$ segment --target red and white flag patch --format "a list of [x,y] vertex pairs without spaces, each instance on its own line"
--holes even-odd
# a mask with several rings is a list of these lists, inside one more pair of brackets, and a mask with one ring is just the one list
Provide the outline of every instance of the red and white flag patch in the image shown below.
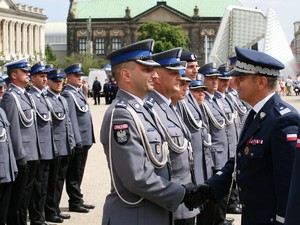
[[300,139],[297,139],[297,142],[296,147],[299,148],[300,148]]
[[287,141],[296,141],[297,139],[297,134],[287,134]]

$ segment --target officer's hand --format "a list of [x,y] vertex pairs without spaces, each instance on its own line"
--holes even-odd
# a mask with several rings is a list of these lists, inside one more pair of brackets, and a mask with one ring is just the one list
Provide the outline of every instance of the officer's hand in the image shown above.
[[186,191],[183,201],[186,206],[190,211],[194,208],[196,208],[205,204],[211,199],[212,199],[212,192],[210,186],[205,183],[204,184],[196,186],[193,184],[188,184],[184,186]]
[[83,145],[81,143],[77,143],[79,144],[76,144],[75,151],[75,153],[82,153],[83,151]]
[[27,168],[27,162],[25,158],[25,157],[22,158],[16,161],[18,170],[18,173],[25,173]]

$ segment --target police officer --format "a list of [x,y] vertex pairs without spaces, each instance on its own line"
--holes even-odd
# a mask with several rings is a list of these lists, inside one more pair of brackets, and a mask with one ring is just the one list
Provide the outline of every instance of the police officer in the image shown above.
[[45,62],[41,61],[34,64],[31,68],[30,75],[32,86],[28,93],[30,93],[33,100],[34,105],[34,109],[37,115],[38,139],[41,147],[41,151],[40,160],[37,167],[37,171],[34,184],[33,192],[30,203],[29,208],[29,214],[31,225],[44,224],[45,220],[44,215],[44,208],[46,197],[48,182],[50,168],[50,164],[53,158],[57,156],[57,151],[54,145],[52,127],[52,120],[51,115],[44,91],[43,90],[47,84],[47,71],[45,68]]
[[6,114],[11,127],[11,138],[18,169],[18,176],[13,184],[12,191],[7,218],[7,225],[16,225],[21,224],[26,225],[27,210],[29,205],[29,203],[35,180],[37,165],[41,153],[38,139],[36,118],[34,104],[31,95],[25,92],[25,86],[29,81],[30,69],[27,58],[22,59],[5,64],[11,83],[10,88],[4,93],[1,105]]
[[234,159],[230,159],[223,169],[218,174],[207,181],[211,189],[212,198],[217,200],[225,196],[228,192],[234,167],[236,167],[235,176],[238,187],[240,199],[242,206],[242,225],[269,224],[284,224],[292,170],[292,166],[296,149],[296,143],[298,130],[299,116],[298,112],[291,106],[282,100],[275,91],[277,84],[277,78],[284,66],[281,62],[265,53],[247,49],[236,47],[237,61],[236,66],[230,75],[236,76],[237,89],[241,99],[249,103],[253,108],[249,114],[245,123],[237,148],[236,166],[234,166]]
[[98,80],[98,77],[96,77],[94,81],[92,86],[93,94],[94,101],[94,105],[97,105],[97,102],[99,106],[100,104],[100,92],[102,88],[101,84]]
[[[149,95],[149,101],[153,101],[154,105],[153,108],[157,113],[162,125],[163,125],[165,134],[166,135],[169,147],[172,172],[171,170],[171,181],[179,184],[196,183],[194,171],[194,164],[193,151],[191,145],[191,137],[190,133],[179,114],[175,110],[171,103],[171,97],[175,95],[180,89],[181,76],[180,76],[179,71],[185,68],[187,62],[180,61],[180,56],[183,48],[176,48],[153,55],[153,59],[161,66],[154,69],[158,74],[158,78],[154,79],[154,90]],[[195,220],[195,216],[199,213],[199,209],[191,210],[191,211],[182,203],[173,214],[175,225],[184,224],[194,224]]]
[[[205,180],[212,175],[211,168],[213,166],[212,162],[210,144],[211,143],[210,136],[208,128],[208,121],[205,113],[202,106],[199,105],[189,89],[187,90],[184,100],[180,101],[179,106],[181,110],[183,117],[185,123],[191,133],[192,141],[192,146],[195,152],[194,156],[195,166],[195,177],[198,184],[203,183],[204,179]],[[182,52],[180,59],[181,61],[185,61],[187,62],[185,71],[185,75],[193,82],[197,80],[198,72],[198,67],[197,56],[191,52]]]
[[16,161],[13,150],[10,135],[10,128],[9,123],[5,114],[2,108],[0,108],[0,151],[1,159],[0,182],[0,209],[1,207],[0,216],[0,225],[5,225],[8,209],[11,193],[12,186],[17,174],[17,168]]
[[168,165],[168,149],[165,142],[165,136],[159,123],[155,120],[154,113],[151,102],[145,103],[147,107],[148,111],[143,107],[143,100],[146,94],[153,89],[153,80],[158,77],[152,67],[159,65],[150,59],[154,43],[153,39],[149,39],[134,43],[110,53],[107,57],[111,62],[113,75],[117,81],[120,89],[117,94],[116,99],[105,113],[100,134],[100,138],[103,145],[112,179],[112,185],[111,192],[106,198],[103,210],[103,215],[102,224],[105,225],[109,224],[114,225],[124,224],[137,225],[141,224],[150,225],[156,224],[167,225],[172,225],[172,216],[170,211],[175,211],[180,203],[187,200],[191,195],[190,188],[170,182],[170,173]]
[[68,67],[64,70],[66,74],[67,78],[67,83],[62,94],[66,99],[68,104],[69,110],[69,114],[73,129],[76,144],[74,156],[70,160],[66,180],[66,188],[69,198],[69,210],[74,212],[87,213],[89,212],[89,209],[93,209],[96,206],[84,203],[83,196],[80,188],[84,173],[85,166],[88,155],[88,151],[92,145],[95,141],[93,128],[92,119],[87,100],[84,95],[80,89],[81,85],[82,65],[83,64],[77,63]]
[[109,79],[105,79],[105,82],[103,86],[103,90],[105,99],[105,104],[107,105],[111,103],[110,99],[111,85],[110,81]]
[[59,223],[63,222],[63,219],[70,219],[71,217],[69,214],[61,213],[59,206],[62,194],[64,183],[68,169],[69,162],[69,158],[72,157],[73,151],[74,146],[75,148],[75,142],[72,125],[70,121],[69,114],[69,110],[67,102],[65,98],[60,95],[63,87],[63,71],[60,69],[56,69],[50,71],[47,76],[48,80],[48,85],[47,98],[49,102],[50,110],[52,115],[53,129],[53,135],[56,148],[57,148],[59,157],[55,162],[51,164],[48,187],[47,196],[45,207],[45,215],[46,221],[50,222]]
[[[216,173],[224,166],[228,159],[229,151],[229,144],[227,136],[227,126],[233,123],[232,116],[229,111],[227,116],[224,111],[224,106],[221,100],[215,96],[218,89],[218,81],[220,74],[217,68],[215,63],[208,63],[201,66],[199,70],[199,73],[204,76],[204,85],[208,88],[205,92],[205,99],[202,105],[209,119],[209,125],[211,137],[211,152],[214,165],[212,168],[212,173]],[[218,225],[221,223],[230,224],[230,220],[228,223],[225,219],[226,211],[226,199],[225,199],[217,204],[210,202],[204,206],[204,209],[198,217],[199,224],[211,224]]]

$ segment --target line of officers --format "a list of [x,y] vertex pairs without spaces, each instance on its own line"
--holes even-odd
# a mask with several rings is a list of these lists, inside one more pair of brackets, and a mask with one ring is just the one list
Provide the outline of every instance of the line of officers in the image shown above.
[[[29,212],[30,225],[47,224],[47,222],[61,223],[66,219],[70,219],[70,214],[62,213],[59,207],[64,183],[66,181],[66,189],[69,199],[69,211],[87,213],[96,206],[84,202],[81,187],[88,151],[95,141],[91,115],[87,101],[80,89],[81,83],[82,67],[80,63],[73,64],[64,70],[67,78],[67,82],[63,89],[64,74],[62,69],[55,69],[41,61],[31,66],[28,63],[28,59],[24,58],[4,65],[7,69],[9,85],[2,98],[0,112],[0,218],[0,225],[27,225],[27,212]],[[33,86],[28,90],[24,90],[30,80]]]
[[[226,63],[217,68],[215,63],[207,63],[199,68],[196,55],[191,52],[182,52],[182,48],[177,48],[153,55],[154,63],[137,60],[140,64],[155,66],[160,65],[155,70],[159,77],[158,82],[154,82],[154,91],[141,99],[146,99],[144,104],[135,98],[130,98],[126,103],[122,102],[129,97],[127,93],[121,90],[131,90],[124,87],[122,77],[118,74],[121,69],[117,67],[124,62],[124,55],[128,58],[134,58],[139,49],[146,49],[151,50],[154,43],[148,40],[137,43],[112,53],[108,57],[111,61],[112,71],[120,89],[116,97],[121,101],[110,108],[116,108],[114,114],[112,137],[111,149],[107,149],[108,143],[109,117],[113,114],[111,110],[106,113],[101,133],[101,141],[109,158],[110,167],[115,191],[119,196],[114,193],[108,196],[103,210],[103,225],[112,224],[131,224],[123,218],[118,221],[112,210],[117,214],[118,206],[112,205],[115,197],[123,199],[128,203],[126,199],[130,199],[138,205],[143,203],[126,193],[125,189],[132,190],[125,185],[118,172],[126,171],[126,179],[129,175],[126,168],[115,168],[117,167],[128,166],[124,162],[124,157],[128,157],[127,149],[137,148],[137,144],[130,143],[134,136],[127,123],[122,120],[118,121],[118,116],[123,115],[122,108],[124,104],[133,107],[139,114],[143,105],[149,109],[153,108],[156,113],[154,125],[161,131],[155,135],[154,128],[143,123],[150,145],[154,145],[154,153],[147,153],[147,155],[154,154],[160,162],[152,162],[161,169],[165,164],[169,165],[171,180],[176,183],[185,185],[189,183],[200,184],[219,171],[230,158],[234,157],[239,135],[250,106],[239,99],[232,77],[227,75],[231,68]],[[170,210],[174,211],[173,216],[174,223],[178,225],[183,224],[194,225],[196,221],[200,225],[211,225],[232,224],[233,219],[226,218],[226,212],[240,214],[242,210],[239,206],[237,192],[233,183],[231,195],[227,197],[221,202],[217,203],[211,202],[201,209],[188,209],[183,203],[175,210],[167,206]],[[161,221],[156,223],[154,218],[144,224],[168,224]],[[168,143],[168,147],[161,145],[159,139],[164,143]],[[204,77],[204,82],[199,77],[199,73]],[[126,149],[120,150],[121,145]],[[133,55],[129,57],[131,50]]]
[[[246,49],[236,48],[241,72],[246,76],[237,78],[239,82],[251,80],[241,88],[246,90],[257,81],[258,90],[266,96],[258,108],[271,99],[266,106],[270,111],[262,112],[257,116],[250,131],[245,131],[243,126],[251,106],[239,99],[233,80],[227,73],[232,69],[226,64],[217,68],[214,63],[207,63],[199,68],[196,55],[190,52],[182,52],[182,48],[176,48],[152,55],[154,42],[151,38],[126,46],[107,55],[112,67],[112,73],[118,84],[119,90],[115,100],[105,113],[100,133],[100,139],[105,152],[112,181],[110,193],[106,197],[103,209],[102,225],[141,225],[166,224],[185,225],[220,225],[233,224],[233,219],[226,219],[227,206],[233,213],[243,213],[242,225],[267,224],[284,224],[284,204],[275,205],[279,212],[275,211],[273,201],[286,199],[290,180],[281,181],[283,177],[289,177],[292,164],[278,163],[281,159],[285,162],[292,162],[293,153],[296,148],[297,131],[300,115],[293,108],[282,101],[274,91],[274,85],[266,83],[268,79],[275,84],[279,70],[284,68],[283,64],[266,54]],[[258,162],[266,167],[234,169],[235,155],[239,139],[241,134],[249,137],[242,146],[236,160],[245,160],[243,165]],[[232,175],[237,171],[236,177],[251,178],[249,186],[237,189]],[[258,200],[253,194],[260,184],[269,189],[269,193],[258,192]],[[242,209],[237,206],[239,194],[243,195],[244,203]],[[270,131],[270,124],[278,124],[277,131]],[[281,170],[278,174],[271,172],[280,165]],[[271,155],[278,153],[279,158],[273,161]],[[273,190],[278,188],[279,194],[273,196]],[[278,121],[285,121],[293,125],[285,125]],[[220,184],[218,192],[211,190]],[[259,203],[246,206],[244,202]],[[260,128],[261,121],[270,122],[269,126],[262,123]],[[262,194],[269,200],[264,201]],[[272,184],[273,174],[276,179]],[[200,81],[198,73],[203,76]],[[269,166],[271,160],[275,165]],[[270,107],[274,100],[277,103]],[[272,137],[277,134],[280,138]],[[227,196],[230,188],[231,194]],[[277,143],[280,149],[276,149]],[[239,172],[243,169],[243,175]],[[219,201],[208,201],[212,199]]]

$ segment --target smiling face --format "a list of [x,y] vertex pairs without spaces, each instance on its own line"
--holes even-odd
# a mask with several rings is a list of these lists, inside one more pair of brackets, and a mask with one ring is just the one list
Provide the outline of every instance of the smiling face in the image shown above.
[[236,76],[235,80],[236,88],[237,86],[237,91],[239,95],[239,98],[247,102],[251,105],[254,106],[256,103],[256,97],[260,90],[258,84],[260,76],[250,75],[244,75],[242,76]]
[[155,68],[156,73],[157,71],[158,77],[159,78],[154,79],[155,85],[155,89],[167,98],[170,98],[178,92],[180,91],[181,76],[180,75],[178,70],[172,70],[164,68]]
[[192,80],[193,81],[195,81],[197,77],[198,73],[198,62],[194,61],[196,62],[187,62],[186,68],[185,71],[186,76]]

